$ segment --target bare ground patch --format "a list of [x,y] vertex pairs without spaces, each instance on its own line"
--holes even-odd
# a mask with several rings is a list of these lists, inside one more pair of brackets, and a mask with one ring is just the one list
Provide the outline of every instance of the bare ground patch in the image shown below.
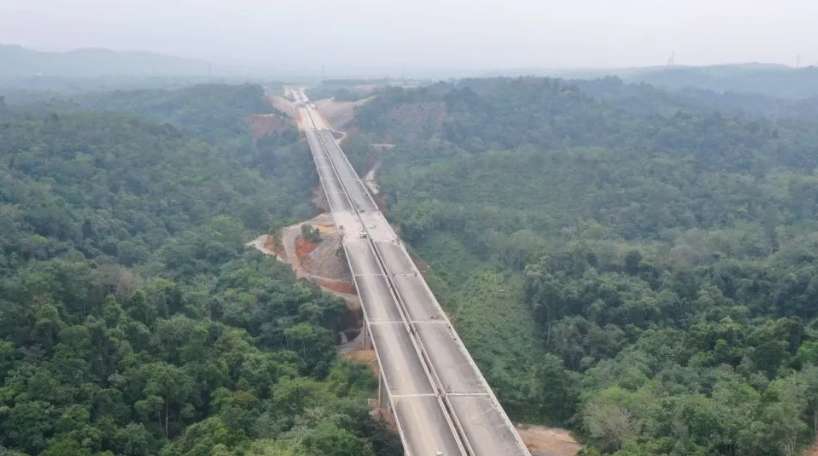
[[337,101],[331,98],[319,100],[315,104],[319,111],[328,121],[332,125],[336,128],[343,128],[350,124],[354,119],[354,112],[356,108],[370,101],[374,97],[369,97],[354,101]]
[[535,425],[523,425],[517,425],[517,430],[526,445],[532,453],[532,456],[576,456],[582,448],[582,445],[578,443],[568,431],[564,429]]
[[[263,235],[246,244],[266,255],[275,256],[278,260],[290,265],[297,277],[309,280],[328,292],[341,298],[346,302],[349,310],[355,313],[360,312],[360,303],[345,260],[341,252],[341,240],[329,215],[322,214],[310,220],[283,228],[277,236]],[[308,224],[317,229],[321,238],[320,242],[311,242],[303,238],[301,228],[302,224]]]
[[298,236],[295,241],[295,250],[297,258],[302,258],[309,254],[317,248],[318,244],[312,242],[304,238],[303,236]]
[[365,184],[374,197],[380,193],[380,189],[377,182],[376,174],[380,166],[381,162],[377,162],[366,174],[363,179]]
[[286,261],[283,257],[284,253],[280,244],[276,241],[274,237],[268,234],[264,234],[249,242],[244,246],[252,247],[266,255],[275,256],[282,261]]
[[294,120],[296,117],[296,110],[295,106],[291,101],[284,97],[279,95],[273,95],[267,97],[268,102],[277,110],[285,114]]

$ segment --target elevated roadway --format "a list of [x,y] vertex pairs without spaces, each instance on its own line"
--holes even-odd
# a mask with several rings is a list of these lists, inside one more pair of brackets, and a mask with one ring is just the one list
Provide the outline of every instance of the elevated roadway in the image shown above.
[[531,456],[521,439],[400,240],[383,215],[335,139],[333,133],[302,90],[289,88],[286,94],[297,103],[301,127],[307,139],[325,196],[335,223],[343,239],[342,244],[361,302],[364,315],[364,330],[374,349],[380,366],[382,386],[386,394],[386,406],[393,412],[406,455],[412,456]]

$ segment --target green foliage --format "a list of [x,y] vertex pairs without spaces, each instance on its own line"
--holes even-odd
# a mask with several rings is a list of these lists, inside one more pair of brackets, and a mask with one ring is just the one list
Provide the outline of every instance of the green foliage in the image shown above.
[[201,84],[174,90],[139,90],[110,92],[94,95],[84,95],[77,100],[83,108],[95,111],[106,111],[122,113],[133,113],[160,123],[168,123],[211,140],[224,140],[247,132],[246,115],[269,112],[272,108],[265,103],[263,87],[256,85]]
[[792,455],[815,436],[817,411],[814,392],[818,311],[818,265],[816,183],[818,124],[808,115],[775,122],[760,116],[738,116],[717,112],[725,99],[666,93],[652,87],[625,85],[615,79],[573,84],[546,78],[468,80],[416,89],[387,89],[357,111],[362,138],[396,142],[396,148],[382,155],[381,187],[392,217],[430,269],[427,275],[473,354],[510,413],[519,419],[540,419],[574,427],[590,444],[587,454],[648,455]]
[[305,223],[301,225],[301,233],[303,238],[310,242],[315,243],[319,243],[321,240],[320,231],[316,228],[309,224]]
[[[248,151],[234,146],[240,140],[223,130],[214,142],[189,134],[213,121],[190,113],[175,113],[185,131],[128,116],[101,114],[13,114],[0,124],[0,372],[0,452],[9,454],[166,456],[264,454],[289,455],[384,454],[395,439],[369,417],[366,398],[373,392],[370,372],[344,363],[335,356],[335,335],[342,325],[343,303],[296,279],[289,269],[242,246],[253,235],[302,215],[313,181],[310,159],[303,146],[280,140],[256,144]],[[171,103],[217,113],[224,90],[199,86],[190,94],[202,98],[194,103],[171,99]],[[163,99],[159,94],[128,94],[134,104],[152,106]],[[246,98],[261,89],[236,88]],[[276,157],[262,164],[257,157]]]
[[[238,248],[235,224],[243,218],[245,206],[256,207],[260,220],[252,229],[265,229],[275,220],[301,214],[292,212],[309,193],[305,183],[287,179],[276,182],[245,166],[226,148],[217,147],[185,135],[173,128],[110,115],[74,114],[35,118],[19,118],[0,126],[2,161],[0,165],[0,210],[5,231],[1,244],[4,257],[0,267],[31,259],[42,259],[74,252],[90,257],[106,256],[128,266],[144,262],[171,237],[177,238],[165,260],[172,261],[171,255],[185,254],[184,258],[196,257],[207,263],[207,256],[225,254],[213,248]],[[302,175],[309,172],[309,160],[301,149],[294,149],[280,166],[302,169]],[[196,248],[200,252],[183,252],[179,250]],[[192,273],[200,266],[194,264],[188,267]],[[285,173],[280,169],[271,176]]]

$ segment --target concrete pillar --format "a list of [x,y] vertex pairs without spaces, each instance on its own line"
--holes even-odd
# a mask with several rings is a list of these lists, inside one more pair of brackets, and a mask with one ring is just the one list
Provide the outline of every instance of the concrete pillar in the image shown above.
[[366,321],[363,321],[362,328],[362,347],[364,350],[368,350],[372,347],[370,336],[370,332]]
[[378,407],[382,409],[387,408],[389,404],[385,397],[385,391],[383,379],[383,374],[379,372],[378,379]]

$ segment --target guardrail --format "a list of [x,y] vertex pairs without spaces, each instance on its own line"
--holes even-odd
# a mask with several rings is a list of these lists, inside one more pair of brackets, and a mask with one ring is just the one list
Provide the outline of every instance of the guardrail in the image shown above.
[[[483,454],[475,449],[457,412],[445,385],[435,367],[427,348],[418,333],[417,322],[413,321],[405,299],[400,290],[380,248],[373,239],[362,212],[354,200],[334,159],[329,152],[329,147],[333,149],[349,173],[361,187],[369,203],[376,209],[371,212],[380,213],[371,195],[361,183],[360,179],[346,156],[337,144],[330,131],[321,128],[313,118],[312,108],[304,96],[305,112],[313,131],[307,133],[311,151],[320,175],[322,166],[316,154],[322,154],[338,184],[351,211],[357,219],[365,236],[368,248],[377,262],[378,268],[385,279],[387,286],[400,314],[402,326],[407,332],[413,348],[420,360],[426,377],[435,392],[435,396],[458,448],[463,456],[477,456]],[[484,377],[476,365],[431,291],[425,281],[420,280],[433,299],[433,303],[440,311],[443,321],[432,323],[426,322],[422,324],[445,324],[450,331],[457,350],[461,350],[485,392],[462,394],[450,394],[454,396],[487,397],[512,434],[520,455],[529,455],[529,453]],[[374,347],[379,364],[383,365],[367,312],[363,305],[365,338],[369,337]],[[381,372],[382,381],[386,389],[391,409],[396,411],[395,396],[386,376]],[[350,258],[350,253],[344,241],[342,243],[356,288],[360,289]],[[400,420],[396,420],[403,445],[408,448]],[[408,254],[396,235],[392,238],[403,254],[409,258]],[[331,205],[330,193],[322,177],[321,184],[329,204]],[[412,264],[415,274],[420,274],[416,267]]]
[[[408,312],[398,297],[398,292],[388,272],[384,262],[369,234],[365,221],[349,194],[348,190],[333,160],[326,153],[326,139],[316,134],[317,138],[335,176],[344,192],[345,197],[352,211],[356,216],[361,224],[363,230],[367,232],[366,238],[368,247],[375,257],[389,287],[390,292],[398,306],[402,319],[401,323],[409,335],[414,349],[423,363],[424,371],[430,384],[438,390],[437,399],[457,444],[464,456],[472,455],[473,451],[467,453],[464,447],[465,437],[462,432],[462,426],[454,415],[450,404],[445,403],[445,395],[441,395],[442,390],[440,380],[434,372],[425,350],[421,346],[413,327],[409,323]],[[389,398],[391,410],[395,410],[394,395],[385,376],[381,375]],[[399,432],[404,448],[408,448],[400,421],[396,419]],[[371,335],[371,325],[364,306],[361,307],[364,314],[364,324]],[[375,339],[371,338],[379,364],[383,366]],[[342,242],[350,271],[353,271],[346,245]],[[317,131],[317,126],[309,109],[305,109],[313,126]],[[358,288],[357,280],[353,272],[352,276],[357,290]],[[322,181],[322,188],[327,195],[327,190]],[[371,195],[367,194],[371,200]]]

